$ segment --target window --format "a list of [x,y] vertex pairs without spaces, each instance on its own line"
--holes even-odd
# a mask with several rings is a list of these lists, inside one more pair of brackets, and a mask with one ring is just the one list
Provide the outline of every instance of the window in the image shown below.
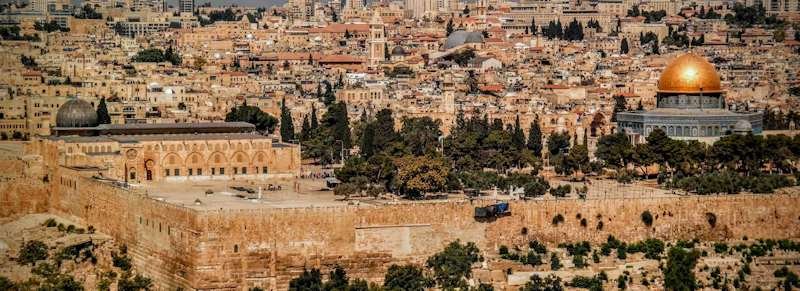
[[170,169],[165,169],[165,176],[170,176]]
[[221,175],[225,175],[225,169],[226,168],[222,167],[220,168],[219,169],[219,174]]
[[241,170],[242,174],[245,175],[247,174],[247,169],[246,167],[242,167]]
[[238,253],[239,248],[238,245],[234,245],[234,253]]
[[238,174],[238,168],[235,167],[233,168],[234,172],[233,174],[236,175]]
[[175,169],[174,171],[174,175],[176,176],[180,176],[181,175],[180,173],[180,169]]
[[188,170],[188,176],[192,176],[193,172],[193,170],[194,169],[190,168]]
[[268,173],[268,169],[265,165],[263,168],[262,166],[262,174],[266,174]]
[[202,169],[200,168],[199,167],[196,171],[196,172],[198,176],[202,176]]
[[211,175],[215,175],[216,174],[215,171],[216,173],[216,168],[213,168],[212,166],[211,171]]
[[129,179],[131,180],[135,180],[136,178],[136,173],[134,172],[130,172],[129,175]]

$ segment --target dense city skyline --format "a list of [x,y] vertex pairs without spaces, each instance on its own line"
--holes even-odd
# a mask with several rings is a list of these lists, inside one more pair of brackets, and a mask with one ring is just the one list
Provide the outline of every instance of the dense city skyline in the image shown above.
[[380,1],[342,0],[237,1],[151,0],[32,0],[0,3],[0,290],[289,290],[294,291],[553,290],[798,290],[800,283],[800,9],[799,1],[577,0],[414,0]]

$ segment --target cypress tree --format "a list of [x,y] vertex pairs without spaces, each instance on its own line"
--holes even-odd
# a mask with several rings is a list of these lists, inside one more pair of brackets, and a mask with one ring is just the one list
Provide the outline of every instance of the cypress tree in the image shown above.
[[315,105],[312,104],[312,109],[311,113],[310,126],[311,131],[313,134],[313,131],[317,129],[319,122],[318,124],[318,120]]
[[309,139],[311,135],[311,131],[309,119],[308,115],[306,115],[303,119],[303,121],[301,129],[300,139],[304,141]]
[[655,39],[653,43],[652,49],[652,53],[655,54],[660,54],[659,47],[659,40],[657,39]]
[[286,106],[285,97],[282,101],[281,111],[280,130],[281,137],[282,141],[286,142],[290,141],[294,139],[294,128],[291,113],[287,106]]
[[620,95],[616,95],[618,96],[614,96],[615,105],[612,114],[611,121],[616,123],[617,119],[617,113],[620,112],[627,111],[627,105],[625,97]]
[[517,115],[515,121],[512,137],[512,143],[516,148],[521,150],[525,148],[525,138],[524,133],[521,127],[519,116],[520,115]]
[[96,109],[98,124],[110,124],[111,122],[107,107],[106,102],[104,97],[102,97]]
[[334,91],[330,83],[326,81],[324,81],[326,87],[326,91],[325,91],[323,100],[325,104],[329,106],[335,103],[335,96]]
[[351,138],[350,131],[349,118],[347,112],[347,106],[345,102],[341,101],[334,106],[335,110],[335,115],[333,115],[336,121],[334,128],[334,138],[337,140],[341,140],[344,148],[347,149],[351,148]]
[[452,18],[448,21],[446,28],[446,36],[448,36],[454,31],[454,27],[453,23]]
[[527,143],[527,148],[533,152],[536,157],[541,157],[542,145],[542,132],[539,124],[539,120],[538,115],[533,123],[532,123],[529,132]]
[[374,123],[368,123],[365,127],[362,135],[361,146],[361,154],[364,158],[368,159],[374,154],[375,146],[374,142],[375,140],[375,127]]
[[381,134],[374,136],[374,142],[375,147],[380,148],[386,148],[389,144],[395,140],[396,134],[394,127],[394,120],[392,116],[392,111],[389,109],[382,109],[376,114],[376,118],[373,129],[377,133]]
[[627,39],[628,38],[623,38],[622,41],[620,51],[621,54],[628,54],[629,50],[629,45]]

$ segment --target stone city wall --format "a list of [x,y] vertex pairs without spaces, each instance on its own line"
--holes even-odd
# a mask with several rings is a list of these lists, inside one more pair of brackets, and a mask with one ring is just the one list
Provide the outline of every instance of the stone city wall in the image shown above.
[[[457,239],[475,242],[486,253],[494,252],[499,245],[526,244],[531,238],[553,244],[586,240],[596,243],[603,241],[610,235],[626,241],[636,241],[650,237],[665,239],[738,239],[744,236],[752,238],[800,238],[800,215],[797,195],[776,194],[767,196],[738,195],[734,196],[634,199],[625,200],[617,199],[580,201],[576,200],[511,202],[511,215],[486,222],[477,222],[472,218],[475,205],[468,202],[418,203],[378,207],[357,207],[242,210],[199,212],[198,224],[208,238],[198,247],[198,287],[221,288],[240,285],[286,288],[289,279],[302,271],[303,267],[320,267],[324,272],[338,264],[346,268],[351,276],[379,280],[389,264],[399,262],[421,262],[446,244]],[[655,217],[652,227],[646,227],[641,220],[641,215],[647,209]],[[564,223],[554,226],[551,219],[559,213],[565,218]],[[716,219],[716,225],[712,228],[707,220],[711,213]],[[579,215],[586,220],[586,227],[581,225]],[[603,221],[602,229],[598,230],[598,221]]]
[[[456,239],[475,242],[486,254],[495,252],[499,245],[525,244],[530,238],[553,244],[583,240],[601,242],[610,234],[628,242],[650,237],[677,239],[738,239],[745,235],[751,238],[800,238],[800,194],[748,195],[636,199],[519,201],[510,203],[511,214],[492,221],[478,222],[473,217],[474,208],[479,203],[458,202],[405,203],[387,206],[237,210],[197,211],[148,198],[134,190],[127,190],[64,170],[46,186],[40,180],[0,184],[0,198],[5,203],[0,215],[9,216],[6,205],[30,212],[47,211],[70,218],[108,234],[128,245],[137,269],[156,280],[161,290],[172,290],[180,286],[191,289],[242,290],[255,286],[285,290],[289,280],[307,267],[320,267],[324,273],[337,264],[346,268],[351,277],[380,281],[387,267],[393,263],[422,263],[430,255]],[[655,219],[652,228],[644,227],[639,215],[648,209]],[[557,213],[565,218],[564,223],[555,226],[550,222]],[[715,228],[709,225],[706,213],[713,213],[716,218]],[[581,225],[578,215],[587,221],[585,227]],[[603,222],[602,229],[598,229],[599,220]]]

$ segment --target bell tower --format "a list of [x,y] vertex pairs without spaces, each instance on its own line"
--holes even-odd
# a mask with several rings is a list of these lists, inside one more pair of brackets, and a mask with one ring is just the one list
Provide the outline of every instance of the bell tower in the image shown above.
[[386,41],[384,33],[384,24],[377,10],[373,15],[369,25],[370,30],[369,43],[369,66],[374,67],[378,66],[381,62],[385,60],[385,51]]
[[442,86],[442,97],[441,110],[447,113],[455,113],[455,85],[452,74],[448,73],[444,75]]

